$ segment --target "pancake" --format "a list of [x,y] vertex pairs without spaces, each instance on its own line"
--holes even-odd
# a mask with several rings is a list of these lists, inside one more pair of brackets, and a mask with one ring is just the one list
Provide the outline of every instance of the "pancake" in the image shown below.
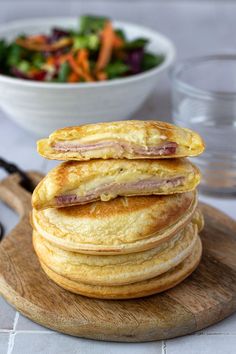
[[142,297],[162,292],[175,286],[181,282],[191,274],[196,268],[200,262],[202,251],[201,239],[198,237],[192,253],[182,262],[175,267],[164,273],[156,277],[147,280],[126,285],[114,286],[102,286],[86,284],[72,280],[58,274],[50,269],[42,262],[40,262],[43,269],[49,278],[51,279],[61,287],[74,293],[93,298],[106,299],[129,299]]
[[196,223],[199,232],[201,232],[203,230],[204,226],[204,218],[202,213],[200,209],[198,207],[195,211],[191,220],[195,225]]
[[67,278],[87,284],[100,285],[122,285],[136,282],[155,277],[165,272],[181,263],[192,252],[198,236],[198,229],[196,224],[190,223],[171,239],[152,249],[136,253],[120,255],[88,255],[62,250],[43,238],[35,230],[33,233],[33,242],[34,248],[39,259],[48,267],[57,273]]
[[197,196],[196,191],[166,196],[132,197],[127,198],[122,197],[111,200],[109,203],[100,201],[84,205],[57,209],[53,208],[42,210],[32,210],[32,226],[41,236],[63,249],[80,253],[97,254],[105,254],[130,253],[152,248],[169,239],[190,221],[197,207]]
[[186,128],[181,128],[165,122],[153,121],[148,121],[131,120],[125,121],[94,124],[66,128],[57,130],[50,135],[48,139],[43,139],[38,142],[38,152],[45,158],[59,160],[87,160],[99,158],[106,159],[110,158],[115,159],[125,158],[130,159],[170,158],[177,157],[196,156],[203,152],[204,148],[204,143],[198,134]]
[[152,195],[165,195],[177,193],[181,193],[194,190],[200,181],[200,171],[191,163],[185,159],[173,159],[171,160],[110,160],[98,160],[79,162],[66,162],[59,165],[49,172],[47,176],[41,181],[34,191],[32,198],[32,204],[35,209],[39,209],[64,207],[74,205],[83,205],[97,200],[108,201],[119,196]]

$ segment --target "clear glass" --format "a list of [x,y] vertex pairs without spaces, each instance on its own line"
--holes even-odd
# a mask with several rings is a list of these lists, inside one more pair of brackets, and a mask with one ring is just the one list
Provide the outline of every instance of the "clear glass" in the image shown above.
[[198,132],[204,138],[206,145],[206,149],[204,153],[193,160],[201,170],[202,174],[201,190],[207,193],[236,195],[236,55],[214,55],[190,59],[176,64],[171,73],[172,83],[172,93],[173,119],[176,125],[189,128]]

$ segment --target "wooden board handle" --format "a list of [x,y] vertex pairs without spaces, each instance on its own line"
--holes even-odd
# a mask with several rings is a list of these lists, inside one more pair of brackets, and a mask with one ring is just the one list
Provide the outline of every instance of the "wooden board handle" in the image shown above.
[[[22,218],[30,212],[31,206],[31,194],[20,185],[20,176],[17,174],[13,174],[0,182],[0,199],[14,210]],[[36,186],[43,176],[39,173],[28,172],[27,174],[31,179],[34,186]]]

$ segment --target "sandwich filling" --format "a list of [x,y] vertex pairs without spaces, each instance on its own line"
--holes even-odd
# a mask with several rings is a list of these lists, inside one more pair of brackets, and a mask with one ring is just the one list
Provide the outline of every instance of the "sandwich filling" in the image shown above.
[[96,142],[89,144],[81,144],[76,141],[61,141],[53,143],[52,147],[55,151],[64,152],[77,152],[82,153],[87,151],[100,150],[98,149],[110,148],[115,149],[118,156],[124,152],[133,153],[139,156],[164,156],[175,155],[178,144],[174,142],[166,142],[161,144],[157,146],[151,146],[147,147],[137,146],[137,145],[125,142],[107,141],[100,142]]
[[184,176],[175,177],[166,179],[155,178],[151,178],[140,180],[136,182],[116,183],[114,182],[101,185],[89,191],[84,195],[79,195],[75,190],[68,194],[61,195],[56,197],[56,203],[58,207],[62,207],[70,205],[83,204],[101,199],[103,201],[107,201],[114,198],[119,195],[122,196],[153,194],[156,192],[164,191],[170,188],[174,188],[183,185],[185,180]]

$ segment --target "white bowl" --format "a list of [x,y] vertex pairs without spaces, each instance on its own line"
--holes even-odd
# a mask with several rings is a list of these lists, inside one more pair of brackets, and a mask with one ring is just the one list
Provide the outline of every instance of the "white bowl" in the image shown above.
[[[114,21],[114,26],[123,28],[129,39],[137,37],[147,37],[150,41],[148,49],[155,53],[162,53],[166,57],[162,64],[155,68],[140,74],[124,78],[101,82],[89,83],[77,83],[73,84],[63,83],[50,83],[31,81],[0,75],[0,106],[14,121],[23,127],[39,136],[47,135],[54,130],[61,127],[103,121],[119,120],[127,118],[139,108],[154,88],[159,76],[161,72],[168,68],[175,58],[175,52],[173,44],[166,38],[160,34],[149,29],[136,25],[123,22]],[[49,32],[53,26],[59,26],[72,28],[78,26],[78,19],[74,18],[51,18],[47,19],[37,19],[20,21],[14,22],[0,26],[0,38],[11,40],[21,33],[32,34]]]

